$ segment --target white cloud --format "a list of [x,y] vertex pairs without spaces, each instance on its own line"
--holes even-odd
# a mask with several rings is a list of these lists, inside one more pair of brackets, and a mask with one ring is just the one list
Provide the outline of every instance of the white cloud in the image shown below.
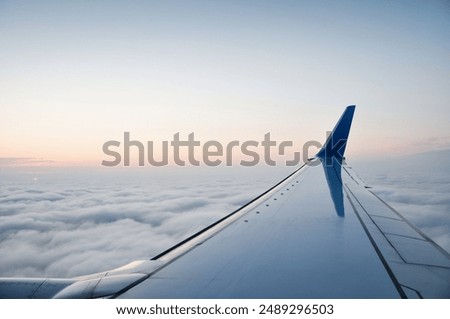
[[[0,277],[69,277],[102,271],[120,266],[137,259],[150,258],[237,208],[272,185],[290,172],[293,168],[266,168],[262,171],[237,168],[212,169],[200,168],[147,171],[137,170],[92,171],[83,169],[63,171],[56,169],[43,168],[26,171],[2,172],[0,199],[0,256]],[[450,251],[450,191],[448,183],[449,173],[442,172],[442,165],[431,178],[430,171],[409,169],[401,162],[397,165],[390,161],[388,167],[354,167],[374,187],[374,191],[443,247]]]
[[0,259],[0,276],[29,277],[69,277],[102,271],[120,266],[133,260],[152,257],[235,209],[276,182],[284,173],[271,178],[259,179],[254,175],[236,174],[231,178],[226,174],[207,174],[194,172],[179,174],[171,172],[157,176],[145,173],[141,177],[131,170],[129,174],[121,172],[115,177],[86,171],[62,173],[56,170],[41,172],[39,181],[34,181],[35,171],[25,173],[21,176],[8,175],[0,196],[0,255],[8,257]]

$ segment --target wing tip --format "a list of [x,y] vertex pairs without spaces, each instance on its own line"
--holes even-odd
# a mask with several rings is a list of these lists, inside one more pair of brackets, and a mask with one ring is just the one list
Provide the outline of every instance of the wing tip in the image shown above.
[[344,157],[345,150],[352,121],[356,105],[348,105],[334,128],[332,132],[327,139],[325,143],[321,149],[316,155],[316,157],[323,159],[333,158],[340,159]]

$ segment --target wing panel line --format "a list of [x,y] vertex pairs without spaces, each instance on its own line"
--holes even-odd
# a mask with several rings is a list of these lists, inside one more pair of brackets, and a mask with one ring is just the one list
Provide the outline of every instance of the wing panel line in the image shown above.
[[384,267],[402,299],[406,299],[407,297],[396,277],[393,272],[388,263],[379,249],[376,243],[371,234],[367,228],[360,215],[355,205],[348,192],[352,193],[351,194],[362,209],[367,213],[364,208],[346,184],[344,189],[345,189],[347,197],[352,207],[354,212],[362,226],[372,245]]

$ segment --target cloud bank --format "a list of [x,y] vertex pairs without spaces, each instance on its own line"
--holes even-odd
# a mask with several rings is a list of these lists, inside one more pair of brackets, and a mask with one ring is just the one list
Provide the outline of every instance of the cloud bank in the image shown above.
[[210,175],[211,170],[165,170],[166,173],[138,171],[107,172],[79,169],[65,172],[49,168],[35,169],[28,171],[3,172],[0,197],[0,256],[0,276],[53,277],[69,277],[107,270],[121,266],[133,260],[153,257],[159,253],[247,202],[284,175],[260,179],[254,174],[229,177],[227,172]]
[[[239,207],[291,172],[292,168],[162,168],[154,170],[112,169],[71,169],[32,167],[28,169],[7,167],[0,169],[0,277],[70,277],[103,271],[115,268],[137,259],[147,259],[152,257]],[[435,155],[436,160],[429,154],[377,163],[351,163],[358,173],[373,186],[373,190],[445,249],[450,251],[450,173],[446,167],[450,156],[450,152]]]

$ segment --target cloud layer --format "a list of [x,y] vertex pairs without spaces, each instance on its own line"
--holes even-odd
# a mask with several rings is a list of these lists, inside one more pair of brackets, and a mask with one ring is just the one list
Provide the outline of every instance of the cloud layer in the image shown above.
[[0,256],[0,276],[53,277],[67,277],[102,271],[120,266],[133,260],[152,257],[243,204],[279,179],[283,174],[259,179],[253,174],[229,176],[227,172],[210,174],[211,170],[171,171],[153,173],[134,171],[108,173],[82,170],[66,172],[34,169],[26,172],[3,172],[0,199]]
[[[62,169],[34,167],[28,169],[11,167],[0,170],[0,277],[70,277],[112,269],[137,259],[150,258],[235,209],[260,193],[288,174],[293,168],[169,168],[153,170],[126,170]],[[418,169],[411,157],[406,164],[403,160],[374,164],[366,163],[354,165],[356,171],[374,187],[374,191],[443,247],[450,252],[450,173],[444,170],[446,160]],[[423,163],[419,156],[418,162]]]

